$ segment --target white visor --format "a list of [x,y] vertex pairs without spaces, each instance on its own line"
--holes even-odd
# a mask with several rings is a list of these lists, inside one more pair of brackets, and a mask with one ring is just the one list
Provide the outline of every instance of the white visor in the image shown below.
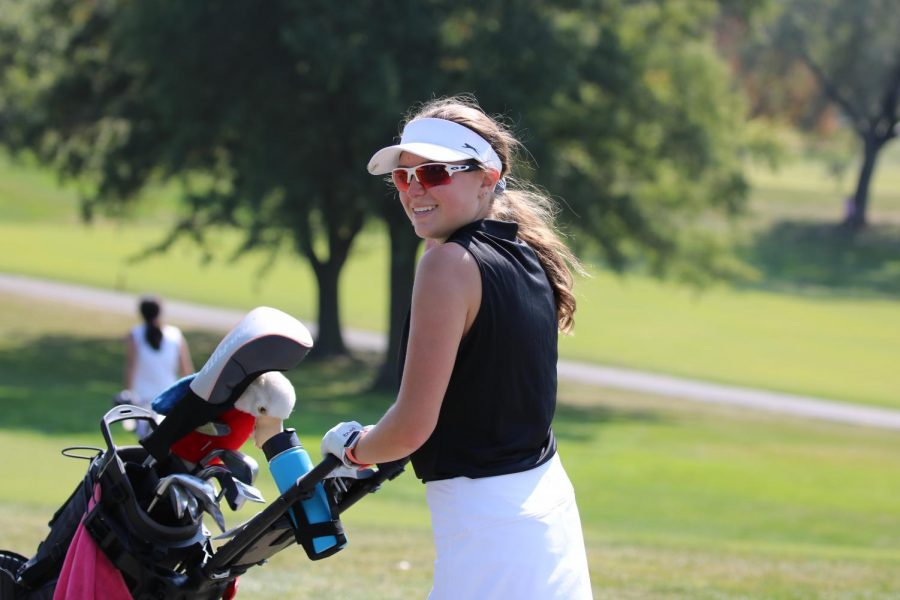
[[399,157],[404,151],[432,161],[441,162],[452,162],[475,159],[484,166],[502,173],[502,164],[497,154],[486,140],[469,128],[449,120],[432,118],[424,118],[411,121],[405,126],[399,144],[384,148],[375,153],[370,160],[367,167],[371,175],[383,175],[389,173],[398,166]]

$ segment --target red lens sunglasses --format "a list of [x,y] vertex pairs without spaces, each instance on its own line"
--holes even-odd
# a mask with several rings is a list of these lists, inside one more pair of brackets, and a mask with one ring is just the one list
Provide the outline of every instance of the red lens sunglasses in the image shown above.
[[412,167],[398,167],[393,169],[391,173],[393,183],[399,191],[404,192],[408,191],[413,177],[426,189],[451,183],[451,176],[457,173],[480,170],[481,166],[477,164],[466,164],[426,163]]

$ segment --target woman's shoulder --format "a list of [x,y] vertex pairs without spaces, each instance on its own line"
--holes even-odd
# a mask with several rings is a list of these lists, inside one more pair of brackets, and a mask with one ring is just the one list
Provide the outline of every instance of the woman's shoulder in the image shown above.
[[446,288],[480,286],[480,269],[473,255],[463,246],[453,243],[444,243],[428,250],[423,256],[419,263],[416,275],[417,285],[439,290],[447,291]]
[[182,331],[176,326],[167,324],[162,327],[164,336],[173,339],[180,340],[182,336]]
[[425,253],[419,263],[420,271],[445,271],[449,273],[462,269],[464,271],[474,266],[474,258],[467,248],[457,243],[447,242],[428,249]]

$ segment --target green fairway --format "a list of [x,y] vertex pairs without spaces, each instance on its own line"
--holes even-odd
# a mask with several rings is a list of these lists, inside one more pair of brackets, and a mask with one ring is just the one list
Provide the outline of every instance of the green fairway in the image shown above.
[[[581,386],[563,385],[555,425],[561,455],[576,489],[587,541],[596,598],[893,598],[900,594],[900,515],[895,506],[900,490],[900,438],[893,432],[819,423]],[[130,320],[58,304],[0,296],[0,453],[7,458],[0,462],[0,547],[30,555],[46,533],[46,522],[84,474],[86,462],[59,456],[63,446],[103,444],[96,425],[121,381],[122,335]],[[348,598],[424,598],[429,586],[433,554],[422,486],[409,473],[351,509],[344,518],[351,545],[336,557],[311,563],[298,548],[288,549],[241,579],[241,594],[254,598],[319,598],[326,593]],[[393,399],[364,391],[375,362],[370,356],[354,359],[323,364],[305,363],[289,374],[298,391],[298,407],[290,420],[315,458],[319,436],[337,421],[351,418],[371,423]],[[219,339],[219,334],[187,330],[197,365],[202,364]],[[268,499],[276,497],[274,486],[264,466],[257,484]],[[232,525],[253,514],[250,507],[228,519]],[[131,443],[128,433],[117,431],[119,443]],[[243,448],[264,464],[257,449]]]

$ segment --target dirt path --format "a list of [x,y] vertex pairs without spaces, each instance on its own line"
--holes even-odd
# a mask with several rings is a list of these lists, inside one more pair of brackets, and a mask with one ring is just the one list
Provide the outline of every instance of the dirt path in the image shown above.
[[[752,409],[865,426],[900,430],[900,410],[872,407],[761,390],[716,384],[657,374],[591,364],[560,361],[558,368],[560,378],[581,383],[645,392],[690,401],[746,407]],[[30,297],[35,297],[130,315],[134,315],[137,295],[0,273],[0,291]],[[214,307],[166,299],[167,319],[180,325],[227,331],[243,317],[244,311]],[[387,348],[384,336],[377,333],[353,330],[346,330],[345,341],[352,348],[382,352]],[[314,325],[309,329],[315,334]]]

